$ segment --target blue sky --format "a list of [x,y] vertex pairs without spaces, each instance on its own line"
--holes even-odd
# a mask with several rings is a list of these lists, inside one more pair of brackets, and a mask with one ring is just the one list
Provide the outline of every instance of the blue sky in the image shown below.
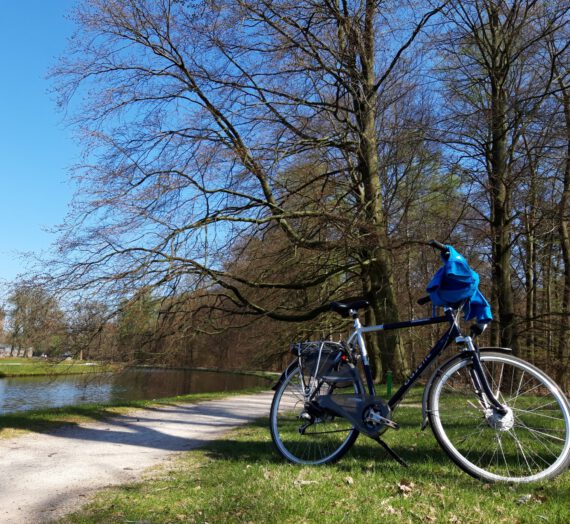
[[46,231],[61,222],[64,218],[74,190],[68,179],[69,168],[79,159],[79,150],[71,138],[71,131],[64,126],[62,115],[57,111],[53,96],[48,92],[51,86],[46,77],[50,67],[54,65],[57,57],[65,51],[67,40],[73,30],[73,25],[65,16],[74,4],[75,0],[30,0],[23,2],[0,0],[0,213],[2,226],[0,239],[0,281],[13,279],[26,268],[26,258],[19,258],[17,253],[47,251],[55,238]]

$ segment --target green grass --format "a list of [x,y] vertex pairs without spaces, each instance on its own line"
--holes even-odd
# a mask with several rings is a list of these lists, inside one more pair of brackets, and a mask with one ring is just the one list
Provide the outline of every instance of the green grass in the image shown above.
[[109,371],[118,371],[123,367],[119,364],[88,363],[83,361],[49,361],[37,359],[17,358],[4,358],[0,360],[0,377],[23,376],[58,375],[93,373],[97,373]]
[[[342,522],[375,523],[381,522],[412,523],[570,523],[570,472],[550,482],[523,486],[489,485],[476,481],[457,468],[438,447],[430,431],[420,432],[421,413],[418,408],[402,407],[395,417],[403,429],[386,433],[386,441],[411,464],[406,470],[388,457],[381,447],[371,440],[361,436],[351,451],[338,464],[321,467],[301,467],[284,463],[272,446],[266,421],[237,430],[201,449],[182,454],[178,460],[151,472],[149,478],[140,482],[106,490],[98,494],[92,503],[63,521],[74,523],[221,523],[338,523]],[[415,391],[411,401],[419,401],[419,396]]]

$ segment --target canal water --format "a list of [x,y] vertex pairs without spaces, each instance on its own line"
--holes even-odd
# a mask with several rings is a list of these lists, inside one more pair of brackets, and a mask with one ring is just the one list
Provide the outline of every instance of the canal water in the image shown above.
[[265,378],[251,375],[190,370],[176,370],[133,368],[117,373],[99,373],[75,375],[24,377],[8,377],[0,379],[0,414],[35,409],[76,405],[84,403],[106,403],[129,400],[145,400],[194,393],[221,391],[232,391],[261,386],[271,387],[272,382]]

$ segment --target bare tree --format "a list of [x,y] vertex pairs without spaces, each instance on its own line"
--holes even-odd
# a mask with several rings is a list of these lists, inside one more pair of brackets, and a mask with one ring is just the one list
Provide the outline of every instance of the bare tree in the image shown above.
[[525,128],[540,109],[550,90],[553,78],[552,71],[544,65],[544,55],[541,51],[542,42],[564,26],[569,12],[568,2],[550,2],[510,0],[464,0],[452,3],[447,13],[450,28],[438,42],[443,51],[445,79],[450,103],[446,138],[455,150],[457,159],[478,179],[488,199],[493,285],[492,298],[498,314],[498,329],[494,330],[493,342],[518,350],[512,275],[512,246],[516,238],[513,227],[516,216],[513,205],[513,199],[522,183],[523,167],[526,157],[524,151],[520,146]]
[[[378,155],[378,101],[391,78],[399,72],[402,58],[426,24],[441,10],[441,4],[422,12],[412,3],[365,1],[323,1],[247,0],[198,2],[114,0],[91,0],[80,5],[74,15],[79,27],[69,55],[63,59],[57,71],[62,104],[78,93],[84,103],[74,119],[92,161],[79,168],[80,195],[76,208],[62,232],[61,249],[72,263],[63,274],[74,287],[119,296],[126,290],[152,284],[164,293],[208,288],[239,305],[243,312],[283,320],[307,320],[323,312],[335,286],[328,286],[329,293],[315,293],[299,312],[295,301],[276,302],[270,290],[278,288],[301,294],[326,282],[353,276],[372,305],[369,321],[397,319],[391,251]],[[316,262],[295,271],[293,280],[246,275],[228,261],[247,244],[276,228],[285,244],[284,253],[309,252]],[[399,369],[403,362],[396,337],[385,337],[381,346],[372,339],[373,362],[378,376],[382,366]],[[266,300],[254,301],[252,291],[267,290]]]
[[81,360],[85,359],[102,358],[108,357],[109,351],[104,351],[102,346],[107,345],[107,350],[114,346],[107,333],[111,315],[107,306],[102,302],[78,301],[71,304],[69,309],[66,313],[66,337],[65,344],[69,352],[73,354]]
[[557,380],[567,388],[569,379],[568,374],[570,367],[570,347],[568,341],[568,334],[570,330],[570,231],[569,216],[570,194],[570,48],[569,29],[567,24],[564,31],[557,35],[553,35],[547,40],[546,45],[549,51],[550,65],[555,78],[553,98],[556,103],[554,107],[554,115],[560,115],[560,118],[553,117],[555,132],[551,138],[556,152],[552,156],[559,174],[560,190],[557,206],[556,218],[563,268],[563,280],[557,355]]
[[65,331],[63,314],[55,297],[50,294],[48,290],[41,286],[31,283],[24,282],[14,285],[7,300],[8,304],[9,328],[8,339],[12,347],[12,354],[28,356],[28,350],[56,353],[61,350]]

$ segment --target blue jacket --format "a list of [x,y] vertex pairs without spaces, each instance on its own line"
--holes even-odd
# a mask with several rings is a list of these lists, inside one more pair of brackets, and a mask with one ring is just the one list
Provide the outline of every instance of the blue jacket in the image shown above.
[[432,303],[437,306],[446,306],[455,307],[466,301],[463,307],[463,311],[465,315],[465,320],[476,318],[479,323],[489,323],[492,319],[491,307],[478,288],[479,282],[479,275],[470,268],[465,258],[448,244],[449,256],[447,260],[442,256],[444,264],[437,272],[429,283],[426,289],[430,296]]

